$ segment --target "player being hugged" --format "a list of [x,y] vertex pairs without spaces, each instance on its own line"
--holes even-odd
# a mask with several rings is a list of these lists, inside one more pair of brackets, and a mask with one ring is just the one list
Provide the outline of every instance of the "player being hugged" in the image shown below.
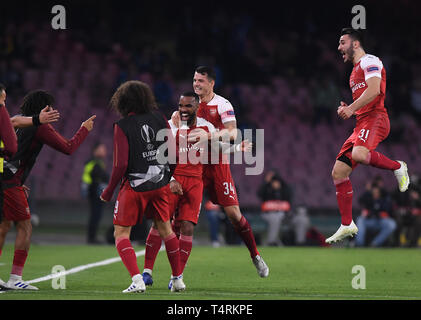
[[[197,143],[188,141],[188,137],[190,133],[197,129],[203,130],[204,134],[212,134],[216,132],[215,127],[209,122],[204,119],[197,116],[197,111],[199,107],[199,96],[193,92],[185,92],[180,96],[179,105],[180,123],[175,124],[173,119],[169,120],[169,124],[176,142],[177,154],[177,165],[170,183],[171,192],[170,197],[170,210],[173,220],[173,228],[179,238],[181,268],[183,272],[192,249],[193,236],[194,228],[197,224],[200,211],[203,193],[203,163],[207,163],[208,159],[208,140],[206,139]],[[143,275],[144,281],[146,285],[153,285],[152,273],[153,267],[158,253],[161,246],[161,239],[158,231],[155,226],[152,226],[146,241],[145,261]],[[236,150],[241,151],[251,151],[251,144],[246,140],[240,144],[232,146],[228,144],[219,143],[209,147],[216,147],[215,152],[230,153]],[[169,287],[172,291],[172,283],[170,280]]]
[[[109,183],[101,196],[102,201],[110,201],[117,185],[121,180],[121,185],[115,206],[113,223],[116,248],[132,279],[132,283],[123,293],[144,292],[146,288],[138,267],[135,253],[129,239],[132,226],[142,221],[143,216],[152,218],[160,236],[164,241],[173,276],[172,279],[173,291],[180,291],[185,290],[180,263],[179,241],[171,227],[170,220],[169,202],[170,188],[169,184],[172,173],[169,162],[161,163],[158,158],[158,151],[161,145],[168,142],[157,140],[158,130],[169,130],[167,121],[164,115],[159,112],[153,93],[148,85],[139,81],[129,81],[122,84],[116,91],[111,99],[111,107],[121,115],[122,119],[114,124],[114,139],[113,168]],[[174,142],[168,141],[169,146]]]
[[349,105],[341,101],[340,105],[337,110],[338,116],[345,120],[356,115],[356,126],[351,135],[344,143],[336,159],[332,172],[332,176],[336,189],[338,205],[341,216],[341,225],[335,234],[326,240],[327,243],[335,242],[357,233],[358,229],[352,218],[352,206],[353,190],[349,176],[358,164],[369,165],[381,169],[393,171],[398,182],[399,189],[402,193],[407,190],[410,182],[406,162],[392,160],[375,150],[380,142],[386,138],[390,131],[390,124],[388,114],[384,104],[386,89],[386,71],[381,60],[377,57],[366,53],[363,47],[362,33],[351,28],[343,28],[340,36],[338,50],[342,55],[344,62],[349,62],[354,64],[349,83],[354,101]]
[[[234,181],[232,177],[229,163],[225,160],[223,155],[220,155],[218,164],[213,164],[212,158],[203,168],[203,175],[204,187],[208,192],[211,200],[214,204],[218,204],[223,207],[225,212],[237,233],[248,248],[252,261],[260,277],[267,277],[269,274],[269,269],[258,251],[252,229],[248,221],[241,213]],[[189,141],[194,141],[206,139],[211,140],[234,141],[237,137],[237,128],[234,110],[231,104],[228,100],[214,92],[214,88],[216,76],[212,68],[205,66],[201,66],[195,69],[193,80],[193,86],[194,92],[200,97],[200,103],[197,116],[205,119],[214,125],[217,131],[212,134],[207,133],[202,130],[194,130],[189,136]],[[174,124],[179,121],[179,112],[174,112],[173,117]]]

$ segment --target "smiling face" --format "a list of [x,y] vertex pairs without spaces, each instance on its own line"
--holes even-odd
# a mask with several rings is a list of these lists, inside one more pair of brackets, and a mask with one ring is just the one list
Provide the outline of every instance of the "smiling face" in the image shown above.
[[354,49],[354,42],[348,34],[345,34],[340,37],[339,43],[338,50],[341,54],[344,61],[345,62],[353,62],[355,52]]
[[201,98],[206,96],[213,92],[215,81],[208,78],[207,74],[203,74],[196,72],[195,72],[193,80],[193,84],[194,92],[201,97]]
[[181,96],[179,102],[179,108],[180,120],[184,122],[184,121],[187,122],[187,125],[190,126],[194,124],[196,120],[196,115],[198,108],[199,105],[195,98],[190,96]]

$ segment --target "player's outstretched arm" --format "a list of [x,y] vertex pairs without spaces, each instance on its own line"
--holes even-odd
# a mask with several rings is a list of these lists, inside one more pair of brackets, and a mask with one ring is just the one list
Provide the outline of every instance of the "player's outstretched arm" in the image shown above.
[[247,139],[245,141],[244,139],[241,143],[232,145],[228,143],[223,142],[219,142],[220,149],[224,154],[239,152],[251,152],[253,144]]
[[19,115],[17,115],[11,118],[11,121],[14,128],[22,128],[41,125],[58,121],[60,117],[58,110],[53,110],[50,106],[46,106],[45,108],[41,110],[40,114],[32,117],[28,117]]
[[213,132],[204,132],[204,130],[200,130],[194,129],[190,134],[189,132],[188,141],[191,142],[195,142],[201,140],[207,139],[208,140],[220,140],[226,142],[232,141],[236,139],[237,137],[237,130],[236,121],[229,121],[224,124],[225,128],[221,130]]
[[94,120],[96,116],[94,115],[87,120],[83,122],[81,126],[74,136],[69,140],[65,138],[61,135],[49,124],[41,126],[38,128],[35,136],[38,140],[54,149],[67,155],[71,155],[75,151],[78,149],[78,148],[86,138],[89,133],[93,128],[94,124]]

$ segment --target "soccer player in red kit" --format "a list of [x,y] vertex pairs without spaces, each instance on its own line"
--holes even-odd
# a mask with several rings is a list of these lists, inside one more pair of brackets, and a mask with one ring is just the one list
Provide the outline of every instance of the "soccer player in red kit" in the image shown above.
[[[173,228],[179,238],[180,244],[180,259],[183,272],[192,249],[193,235],[194,228],[198,221],[203,193],[203,163],[207,163],[208,153],[208,140],[204,139],[203,143],[187,142],[188,136],[194,129],[201,129],[208,133],[213,133],[216,131],[214,126],[203,118],[197,117],[197,111],[199,107],[199,96],[193,92],[186,92],[181,95],[179,101],[179,111],[181,124],[175,124],[173,118],[168,122],[175,138],[178,154],[177,165],[170,183],[171,192],[170,197],[170,212],[173,216]],[[145,261],[143,275],[144,281],[146,285],[153,285],[152,272],[155,260],[161,246],[161,240],[155,226],[152,226],[146,241]],[[217,152],[229,153],[237,151],[247,151],[251,150],[251,144],[246,140],[239,145],[219,144],[211,147],[218,148]],[[168,288],[172,288],[171,281]]]
[[[247,220],[242,214],[240,210],[234,181],[231,174],[229,163],[225,163],[220,156],[218,164],[205,164],[203,173],[204,187],[208,192],[213,203],[221,205],[237,233],[246,245],[250,253],[251,258],[260,277],[267,277],[269,274],[269,269],[258,251],[252,229]],[[200,104],[197,116],[205,119],[214,125],[218,132],[212,134],[208,133],[207,138],[210,140],[235,140],[237,136],[237,128],[234,110],[230,102],[221,96],[214,93],[214,88],[216,76],[212,68],[205,66],[201,66],[195,69],[193,80],[193,87],[195,92],[200,98]],[[197,132],[193,132],[188,136],[191,141],[199,140],[204,138],[203,130]],[[174,118],[179,117],[178,113],[174,113]]]
[[[186,92],[180,96],[179,104],[180,119],[184,125],[175,125],[171,119],[169,124],[176,141],[176,145],[178,152],[178,161],[172,178],[170,184],[171,191],[170,198],[170,213],[173,217],[174,230],[178,233],[180,248],[180,256],[181,268],[183,272],[192,249],[193,235],[194,228],[198,221],[202,199],[203,191],[203,182],[202,178],[203,166],[203,157],[208,155],[202,146],[187,141],[187,137],[190,132],[196,128],[201,128],[207,132],[214,132],[215,128],[212,124],[205,120],[196,116],[197,110],[199,106],[199,97],[193,92]],[[161,239],[155,226],[153,224],[146,241],[146,246],[144,270],[142,274],[146,285],[152,285],[152,271],[155,260],[161,246]],[[197,163],[192,163],[189,156],[195,153],[194,157]],[[169,288],[173,287],[170,281]]]
[[[49,124],[41,124],[16,130],[18,142],[18,149],[15,155],[4,161],[4,174],[3,178],[4,188],[4,202],[3,207],[4,219],[0,225],[0,253],[4,245],[6,236],[14,221],[17,231],[13,263],[9,281],[6,283],[2,282],[2,286],[8,289],[21,290],[37,290],[37,288],[22,281],[22,273],[28,254],[32,229],[30,218],[30,212],[27,200],[26,192],[23,187],[24,183],[35,163],[38,155],[45,144],[63,153],[70,155],[79,147],[93,127],[94,115],[83,123],[72,139],[68,140],[64,138]],[[38,90],[31,92],[24,97],[21,109],[22,115],[28,117],[38,114],[47,106],[53,107],[54,102],[54,98],[46,92]]]
[[[17,151],[17,138],[11,122],[10,117],[5,105],[6,95],[6,89],[4,85],[0,84],[0,224],[3,216],[3,191],[2,182],[3,170],[4,156],[9,157],[14,155]],[[1,285],[1,279],[0,282]]]
[[332,172],[332,176],[336,189],[338,205],[341,216],[341,225],[335,234],[326,240],[327,243],[335,242],[357,233],[358,229],[352,218],[352,206],[353,190],[349,176],[358,164],[363,164],[386,170],[393,171],[398,182],[400,192],[407,191],[410,182],[406,162],[392,160],[375,150],[380,142],[388,136],[390,129],[390,124],[388,114],[384,104],[386,89],[386,71],[381,61],[378,57],[366,53],[363,47],[362,33],[351,28],[343,28],[341,34],[338,49],[344,61],[353,63],[354,67],[351,74],[349,83],[353,97],[353,103],[348,105],[342,101],[336,113],[344,120],[351,118],[354,114],[356,118],[356,126],[351,135],[344,143],[336,159]]
[[[181,291],[185,289],[180,266],[180,258],[179,241],[171,227],[169,210],[170,180],[172,174],[169,161],[161,164],[158,158],[159,148],[166,142],[157,140],[158,131],[169,130],[167,121],[163,114],[159,112],[153,93],[148,85],[139,81],[129,81],[122,84],[116,91],[111,99],[111,105],[123,118],[114,124],[114,141],[113,168],[108,186],[101,195],[102,201],[110,201],[117,184],[122,181],[115,207],[113,223],[116,248],[132,279],[132,284],[122,293],[144,292],[146,288],[138,267],[135,253],[130,241],[131,228],[143,219],[144,214],[147,218],[152,218],[160,236],[164,241],[172,272],[173,291]],[[168,141],[169,146],[173,143]]]

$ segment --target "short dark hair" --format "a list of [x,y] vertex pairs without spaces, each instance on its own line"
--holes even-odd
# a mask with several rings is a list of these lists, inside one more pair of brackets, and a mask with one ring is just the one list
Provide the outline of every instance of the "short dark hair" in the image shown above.
[[200,102],[200,98],[199,97],[195,92],[191,91],[186,91],[188,92],[183,92],[185,93],[181,94],[181,96],[188,97],[193,97],[198,104]]
[[133,112],[137,114],[143,114],[148,113],[154,110],[158,109],[154,94],[151,89],[146,83],[137,80],[133,80],[122,83],[113,95],[110,101],[110,106],[124,117],[126,117],[129,113]]
[[25,116],[31,116],[39,114],[47,105],[53,107],[55,100],[53,96],[47,92],[42,90],[35,90],[30,92],[23,98],[23,102],[20,108],[21,114]]
[[6,88],[4,84],[0,83],[0,93],[2,91],[6,91]]
[[356,40],[360,42],[361,47],[365,46],[364,45],[364,41],[362,32],[356,29],[355,29],[348,27],[347,28],[343,28],[341,31],[341,36],[345,35],[349,35],[350,38],[354,41]]
[[216,80],[216,74],[213,68],[212,67],[204,66],[200,66],[196,68],[195,71],[196,72],[207,76],[209,80]]

